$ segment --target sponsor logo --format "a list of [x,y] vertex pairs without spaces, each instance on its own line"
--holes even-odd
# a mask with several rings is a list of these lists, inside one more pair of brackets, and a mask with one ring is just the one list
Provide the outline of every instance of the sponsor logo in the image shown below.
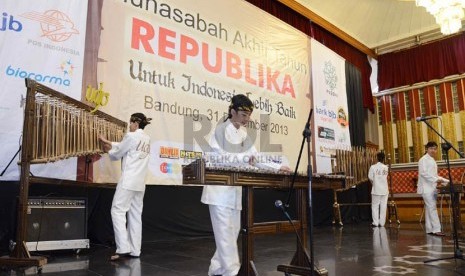
[[338,96],[335,90],[337,86],[338,78],[336,70],[336,68],[332,63],[331,61],[325,61],[324,64],[323,72],[325,79],[325,83],[327,87],[326,91],[329,95],[337,97]]
[[5,12],[3,12],[0,24],[0,31],[10,31],[21,32],[22,28],[22,24],[19,20],[15,19],[13,15],[9,15]]
[[180,158],[189,159],[201,159],[203,154],[202,152],[191,151],[185,150],[181,150],[180,153]]
[[68,61],[62,61],[59,68],[60,68],[61,72],[62,71],[64,76],[72,76],[75,68],[76,68],[73,64],[71,60],[66,60]]
[[337,118],[337,122],[343,127],[347,127],[349,124],[349,123],[345,110],[341,107],[338,108]]
[[160,171],[164,174],[178,174],[182,172],[182,166],[179,164],[163,162],[163,163],[160,164]]
[[318,137],[330,140],[335,140],[335,131],[332,129],[320,126],[318,126]]
[[109,100],[109,93],[104,91],[103,88],[103,83],[100,83],[99,88],[100,89],[96,89],[89,85],[87,86],[86,93],[86,100],[90,103],[95,105],[95,108],[90,112],[93,113],[101,106],[106,106]]
[[179,159],[179,149],[177,148],[170,147],[160,146],[159,155],[160,158],[178,159]]
[[50,75],[46,73],[41,72],[29,71],[18,67],[12,66],[10,63],[7,67],[5,72],[6,76],[16,78],[29,78],[41,83],[57,85],[70,86],[71,80],[67,78],[63,78],[59,76],[54,75]]
[[337,117],[336,112],[335,112],[328,108],[327,104],[327,100],[323,100],[322,105],[323,106],[316,106],[315,109],[316,114],[320,115],[320,120],[326,123],[331,123]]
[[43,37],[45,37],[51,41],[56,42],[62,42],[68,40],[71,36],[79,34],[79,31],[75,27],[74,22],[70,19],[68,15],[60,11],[56,10],[48,10],[42,13],[35,11],[27,12],[19,16],[40,23],[41,32]]

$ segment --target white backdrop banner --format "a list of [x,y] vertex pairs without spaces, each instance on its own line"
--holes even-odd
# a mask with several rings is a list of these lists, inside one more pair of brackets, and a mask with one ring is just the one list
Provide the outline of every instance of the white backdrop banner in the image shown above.
[[[306,35],[242,0],[218,0],[213,6],[210,0],[186,1],[139,1],[137,5],[132,1],[119,1],[105,0],[103,5],[102,24],[103,28],[99,54],[98,79],[103,85],[103,90],[110,95],[108,104],[100,110],[127,121],[131,113],[142,112],[155,119],[146,129],[152,140],[149,184],[181,184],[181,165],[189,163],[208,149],[207,141],[216,126],[227,113],[231,97],[237,94],[246,94],[256,105],[248,128],[249,134],[255,137],[255,144],[260,152],[278,155],[283,155],[289,159],[291,166],[295,164],[303,130],[311,105],[309,95],[310,70],[309,65],[309,39]],[[114,172],[120,164],[111,164],[105,156],[94,164],[94,178],[98,181],[117,181],[118,177]],[[307,164],[304,159],[301,167],[304,172]]]
[[331,154],[334,154],[336,149],[344,149],[349,150],[351,144],[350,140],[348,111],[346,87],[345,68],[345,60],[341,57],[317,41],[312,38],[311,43],[312,71],[314,121],[313,129],[315,150],[316,168],[316,173],[331,173]]
[[[87,10],[87,1],[75,0],[64,1],[54,0],[21,1],[13,0],[2,0],[1,5],[2,19],[0,23],[0,138],[2,145],[0,149],[0,170],[5,171],[0,180],[18,180],[20,169],[17,164],[20,154],[13,158],[20,147],[24,113],[23,107],[26,90],[24,78],[28,77],[80,101],[81,96],[83,61],[85,41]],[[76,158],[43,165],[31,165],[31,172],[37,176],[53,177],[63,179],[76,179]],[[6,169],[8,162],[13,159],[11,165]]]

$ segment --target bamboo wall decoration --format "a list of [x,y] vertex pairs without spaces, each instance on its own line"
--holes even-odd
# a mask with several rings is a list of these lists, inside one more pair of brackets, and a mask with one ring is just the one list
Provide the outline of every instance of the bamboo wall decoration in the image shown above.
[[407,123],[405,119],[400,121],[397,121],[396,125],[397,135],[397,145],[399,157],[399,162],[401,163],[405,163],[409,162],[409,158],[408,154],[409,152],[407,134]]
[[[441,160],[442,155],[441,140],[439,136],[432,130],[428,127],[426,126],[424,127],[427,127],[427,136],[428,140],[426,141],[432,141],[436,142],[438,146],[437,150],[437,154],[435,158],[437,160]],[[440,130],[438,120],[430,120],[429,123],[432,127],[440,132]],[[425,148],[423,144],[423,151],[425,151]]]
[[[441,140],[439,136],[425,125],[422,121],[417,122],[415,118],[433,116],[429,118],[427,122],[446,138],[454,147],[459,148],[459,142],[464,143],[465,137],[465,78],[461,78],[454,82],[448,81],[438,84],[419,86],[412,89],[408,89],[397,91],[399,95],[403,93],[408,97],[408,107],[402,105],[402,97],[396,96],[399,100],[399,108],[396,112],[396,118],[401,118],[394,122],[392,121],[391,94],[385,94],[378,97],[379,106],[382,120],[379,134],[383,139],[381,148],[392,156],[392,164],[396,163],[395,153],[394,148],[397,148],[398,158],[400,163],[417,162],[425,152],[424,146],[429,141],[434,141],[439,145],[437,159],[441,161],[442,155]],[[410,118],[405,118],[406,122],[404,126],[402,115],[404,110],[408,108]],[[450,160],[459,159],[458,155],[450,151]],[[392,137],[394,125],[398,134],[394,137]],[[413,149],[413,155],[409,154],[411,146]]]
[[[392,128],[392,123],[389,121],[388,123],[384,123],[382,127],[383,133],[383,147],[386,154],[391,154],[391,156],[395,156],[394,151]],[[395,159],[393,157],[393,163],[395,163]]]
[[394,110],[396,119],[395,123],[396,127],[396,136],[398,152],[398,159],[400,163],[407,163],[409,160],[409,153],[407,133],[407,119],[405,93],[399,93],[395,95],[395,99],[397,103]]
[[415,163],[417,161],[423,156],[424,152],[423,135],[422,129],[421,122],[412,121],[412,137],[414,152],[414,159]]
[[[459,113],[459,116],[461,128],[461,133],[462,137],[465,137],[465,110],[461,110]],[[462,141],[463,143],[463,140]]]
[[[442,119],[443,124],[442,128],[444,131],[444,135],[443,133],[444,138],[450,142],[455,148],[458,148],[458,142],[456,136],[455,120],[454,116],[455,117],[453,112],[448,112],[450,113],[442,114],[443,120]],[[455,159],[459,158],[458,154],[453,150],[449,150],[449,159]],[[441,129],[439,129],[440,134],[441,133]]]

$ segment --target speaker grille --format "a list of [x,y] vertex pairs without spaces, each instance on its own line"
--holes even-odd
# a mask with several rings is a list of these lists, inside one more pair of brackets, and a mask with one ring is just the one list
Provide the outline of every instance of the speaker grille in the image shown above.
[[28,198],[28,205],[27,228],[27,242],[45,241],[68,240],[86,239],[87,234],[87,229],[86,200],[81,198],[77,199],[61,198]]

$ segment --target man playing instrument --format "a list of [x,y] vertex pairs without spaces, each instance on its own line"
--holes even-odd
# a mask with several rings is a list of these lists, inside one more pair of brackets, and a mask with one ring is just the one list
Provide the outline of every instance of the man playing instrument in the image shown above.
[[151,118],[147,118],[143,113],[133,113],[130,119],[129,131],[123,138],[122,142],[110,142],[100,135],[99,139],[103,144],[104,151],[107,152],[112,160],[118,160],[122,158],[122,172],[120,180],[118,181],[111,208],[111,215],[113,223],[116,247],[116,252],[109,260],[114,261],[120,260],[125,257],[140,257],[142,234],[142,221],[143,199],[145,191],[145,178],[147,173],[150,154],[150,137],[143,130],[150,122]]
[[[202,192],[201,202],[209,205],[209,208],[216,246],[216,250],[210,264],[208,275],[217,275],[230,276],[237,275],[240,268],[240,264],[237,244],[237,240],[240,229],[240,215],[242,207],[242,190],[240,186],[227,186],[205,185]],[[210,139],[211,152],[207,153],[207,162],[216,163],[222,165],[238,168],[250,166],[257,166],[262,165],[271,169],[289,172],[290,168],[279,161],[268,159],[270,161],[261,160],[253,143],[244,128],[247,124],[253,111],[253,104],[249,98],[241,94],[233,96],[228,111],[228,118],[217,126],[214,133]]]
[[438,195],[437,186],[439,184],[445,185],[450,181],[445,178],[438,176],[438,168],[434,158],[437,153],[437,142],[431,141],[425,145],[426,151],[424,156],[419,159],[418,166],[418,175],[417,193],[422,195],[425,207],[425,229],[427,234],[442,236],[446,235],[441,230],[441,226],[437,210],[437,193]]

